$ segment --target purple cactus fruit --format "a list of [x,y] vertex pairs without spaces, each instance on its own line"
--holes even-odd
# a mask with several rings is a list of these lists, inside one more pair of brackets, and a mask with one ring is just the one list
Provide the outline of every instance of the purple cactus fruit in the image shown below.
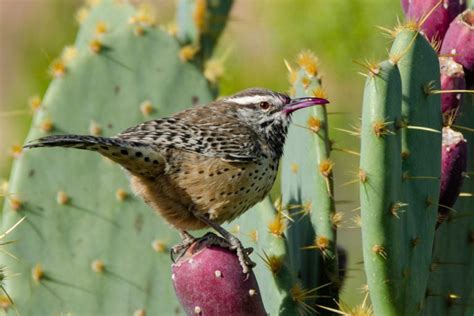
[[[457,63],[450,57],[439,57],[440,64],[441,80],[441,90],[462,90],[466,88],[466,82],[462,65]],[[452,120],[451,116],[457,112],[459,107],[462,102],[462,93],[444,93],[441,95],[442,111],[449,120]]]
[[194,244],[178,262],[172,265],[172,278],[176,294],[187,315],[266,315],[259,289],[255,276],[252,272],[248,275],[242,273],[242,268],[236,255],[233,251],[219,247],[198,246]]
[[449,17],[450,21],[452,21],[460,14],[465,10],[467,9],[467,0],[450,0],[448,1],[444,0],[443,6],[447,7],[447,9],[449,13]]
[[438,220],[437,227],[447,218],[450,212],[450,208],[454,205],[460,193],[463,182],[464,174],[467,168],[467,143],[462,134],[453,130],[449,127],[444,127],[442,135],[442,156],[441,177],[440,194],[438,212]]
[[454,18],[466,8],[466,3],[462,0],[446,0],[432,12],[430,11],[438,4],[439,0],[408,0],[402,1],[402,5],[405,9],[404,10],[408,19],[419,21],[429,14],[429,16],[423,24],[422,29],[423,32],[429,40],[442,41],[451,22]]
[[404,12],[406,16],[409,8],[409,6],[412,0],[401,0],[401,4],[403,12]]
[[471,73],[474,72],[474,10],[469,9],[457,16],[455,20],[450,25],[443,42],[441,49],[441,54],[454,54],[453,59],[464,67],[464,70]]

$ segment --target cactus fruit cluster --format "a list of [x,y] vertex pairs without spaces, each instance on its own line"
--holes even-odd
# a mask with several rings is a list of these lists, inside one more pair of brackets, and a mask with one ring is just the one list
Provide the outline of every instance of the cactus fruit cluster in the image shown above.
[[474,48],[474,37],[473,33],[474,23],[474,12],[472,9],[468,9],[457,16],[451,23],[442,44],[440,54],[451,54],[454,61],[462,65],[467,72],[472,73],[474,70],[474,56],[471,55]]
[[467,170],[468,156],[467,142],[462,133],[452,129],[460,129],[469,130],[469,125],[473,122],[466,120],[472,110],[472,96],[463,94],[470,91],[465,89],[473,87],[474,55],[474,10],[468,9],[457,16],[450,24],[441,48],[441,54],[445,54],[450,57],[440,57],[441,75],[441,89],[448,93],[442,93],[442,111],[445,117],[443,130],[442,167],[439,207],[440,224],[452,211],[455,203],[460,193],[464,178]]
[[[464,2],[452,1],[402,1],[408,22],[390,33],[395,37],[390,53],[389,60],[370,67],[363,102],[360,186],[364,259],[369,291],[375,314],[386,315],[431,315],[436,314],[469,315],[474,309],[471,303],[474,292],[458,276],[470,273],[473,265],[471,236],[472,226],[468,217],[455,223],[450,219],[466,212],[465,206],[472,208],[472,200],[461,204],[454,204],[462,191],[472,192],[472,187],[461,188],[467,169],[469,143],[457,129],[472,130],[472,114],[474,104],[468,92],[464,75],[470,69],[455,62],[474,56],[474,51],[469,43],[474,29],[465,26],[466,16],[470,16],[471,10],[460,13]],[[440,55],[439,66],[437,52],[439,45],[433,39],[443,43],[441,53],[450,50],[450,55]],[[463,31],[457,29],[462,19]],[[462,58],[456,54],[462,50]]]
[[438,42],[442,42],[449,27],[451,22],[458,14],[466,9],[467,4],[466,0],[425,0],[421,1],[413,0],[401,0],[402,7],[407,19],[416,22],[420,22],[420,31],[426,36],[429,41]]
[[[474,168],[474,136],[473,132],[474,114],[474,99],[472,94],[474,87],[474,31],[473,22],[474,12],[471,8],[460,13],[451,23],[444,38],[441,48],[440,55],[449,56],[456,68],[465,75],[465,91],[461,86],[453,88],[460,103],[459,107],[454,113],[450,114],[443,129],[442,169],[439,208],[440,224],[436,234],[430,270],[430,277],[426,293],[427,299],[424,315],[430,315],[434,313],[449,315],[471,315],[474,311],[474,288],[472,280],[474,276],[474,240],[473,235],[474,223],[472,219],[474,183],[469,176]],[[446,91],[452,87],[441,87]]]
[[[225,227],[253,250],[258,265],[245,276],[234,252],[224,248],[195,243],[172,265],[168,253],[179,237],[129,191],[125,175],[107,160],[87,152],[51,150],[18,153],[11,176],[0,229],[17,242],[11,243],[0,234],[0,307],[9,315],[77,314],[150,315],[337,315],[471,315],[474,311],[474,181],[465,177],[474,171],[474,101],[472,96],[474,48],[473,12],[460,0],[401,0],[408,21],[389,32],[394,37],[387,61],[364,64],[367,72],[362,105],[360,167],[358,174],[364,266],[369,298],[351,311],[339,299],[346,272],[347,252],[338,245],[337,232],[343,214],[336,212],[333,150],[337,149],[330,138],[328,114],[325,106],[303,109],[294,115],[281,165],[280,198],[267,198]],[[51,67],[52,82],[37,111],[28,139],[59,133],[109,135],[145,120],[170,115],[186,107],[206,103],[216,97],[220,73],[211,55],[230,13],[232,0],[179,0],[176,29],[159,25],[148,7],[136,7],[113,0],[104,0],[79,10],[77,17],[81,24],[75,45],[67,47]],[[291,97],[325,97],[318,60],[311,51],[302,51],[293,63],[288,64]],[[5,279],[3,264],[16,277]]]

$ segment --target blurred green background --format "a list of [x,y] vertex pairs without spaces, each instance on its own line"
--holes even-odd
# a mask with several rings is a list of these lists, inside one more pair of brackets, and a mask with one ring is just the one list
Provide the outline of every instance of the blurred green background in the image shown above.
[[[226,95],[247,87],[260,86],[282,91],[288,90],[287,71],[284,65],[284,59],[292,61],[299,52],[305,49],[311,49],[318,55],[325,88],[331,103],[330,107],[332,124],[331,136],[339,147],[358,151],[358,139],[334,128],[351,129],[352,125],[358,125],[364,80],[357,72],[364,70],[353,61],[378,60],[386,58],[389,40],[376,26],[395,26],[398,17],[402,18],[399,0],[236,0],[230,21],[216,52],[216,56],[225,60],[225,72],[221,82],[221,94]],[[73,43],[78,26],[73,16],[83,2],[76,0],[0,0],[0,180],[8,179],[12,158],[10,151],[13,145],[22,145],[31,121],[27,98],[33,95],[43,96],[50,80],[47,73],[48,66],[65,45]],[[343,300],[350,305],[360,302],[364,294],[359,290],[364,284],[361,261],[360,231],[354,220],[358,212],[350,211],[358,207],[358,188],[356,184],[344,185],[357,177],[358,161],[356,156],[335,151],[335,174],[337,209],[345,214],[339,234],[342,245],[349,250],[349,268]],[[159,23],[169,23],[174,20],[175,0],[155,0],[149,2],[155,5]]]

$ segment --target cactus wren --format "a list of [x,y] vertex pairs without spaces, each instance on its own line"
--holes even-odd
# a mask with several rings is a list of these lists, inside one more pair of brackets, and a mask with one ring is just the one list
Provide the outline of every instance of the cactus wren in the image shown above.
[[220,226],[224,222],[233,220],[265,197],[274,183],[292,113],[297,110],[315,105],[326,104],[328,100],[317,98],[304,98],[292,99],[286,95],[261,88],[251,88],[203,106],[193,107],[169,117],[142,123],[110,138],[104,137],[73,135],[46,136],[24,146],[25,148],[46,147],[67,147],[95,151],[121,165],[130,175],[131,188],[140,196],[169,223],[181,232],[183,243],[173,249],[176,251],[186,249],[195,239],[185,231],[199,229],[210,226],[216,230],[222,237],[210,234],[213,244],[217,240],[235,250],[245,273],[254,265],[248,256],[253,249],[244,249],[238,239]]

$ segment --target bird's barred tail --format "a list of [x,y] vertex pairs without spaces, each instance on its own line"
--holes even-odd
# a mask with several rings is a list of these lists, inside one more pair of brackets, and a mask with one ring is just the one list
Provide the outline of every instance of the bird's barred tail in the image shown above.
[[100,149],[106,150],[110,146],[120,147],[123,145],[121,141],[117,139],[102,137],[91,136],[81,135],[54,135],[40,138],[24,146],[24,148],[53,147],[70,147],[78,149],[88,150],[95,151],[100,151]]
[[54,135],[40,138],[31,142],[23,147],[27,149],[31,148],[52,147],[62,147],[80,149],[84,150],[95,151],[121,165],[132,173],[137,175],[150,176],[154,175],[158,170],[164,166],[164,160],[163,156],[148,144],[135,141],[128,141],[118,138],[112,138],[83,135]]

